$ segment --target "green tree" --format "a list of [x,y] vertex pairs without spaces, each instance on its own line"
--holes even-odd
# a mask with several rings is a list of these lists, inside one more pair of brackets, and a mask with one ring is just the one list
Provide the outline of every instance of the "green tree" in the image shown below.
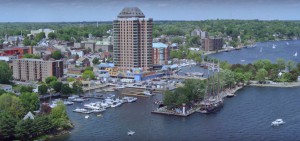
[[92,62],[94,65],[98,65],[100,62],[99,63],[99,58],[95,57],[92,61]]
[[82,85],[81,81],[75,81],[72,85],[72,89],[74,93],[79,94],[77,93],[82,93],[83,92]]
[[62,101],[61,101],[59,102],[58,102],[56,107],[53,108],[50,114],[54,127],[56,127],[56,129],[68,129],[72,127],[72,124],[71,124],[67,115],[66,108]]
[[46,84],[49,84],[54,81],[57,81],[57,77],[55,76],[50,76],[45,79]]
[[38,91],[41,95],[45,95],[47,93],[48,89],[47,85],[43,84],[39,86],[38,87]]
[[26,37],[23,41],[23,45],[26,46],[30,46],[31,44],[31,40],[27,38]]
[[55,59],[55,60],[59,60],[59,59],[63,58],[63,56],[61,52],[60,51],[56,51],[52,53],[51,57]]
[[33,92],[33,87],[31,86],[22,86],[24,85],[20,86],[20,91],[18,92],[22,93],[29,92],[29,93]]
[[294,62],[290,60],[287,62],[287,67],[288,71],[291,71],[294,67],[295,69],[295,62]]
[[52,32],[48,34],[48,38],[51,39],[56,39],[57,37],[56,33]]
[[17,119],[9,114],[10,113],[4,112],[0,112],[0,140],[12,140],[13,137],[15,132],[15,128],[14,130],[16,123],[17,125]]
[[259,69],[257,73],[256,74],[255,79],[260,82],[265,82],[265,79],[267,75],[267,71],[264,69]]
[[171,42],[174,43],[182,44],[183,40],[179,37],[174,37],[176,38],[172,38]]
[[176,97],[173,92],[169,91],[166,91],[164,94],[163,102],[165,106],[166,105],[168,108],[171,108],[175,106],[176,98]]
[[50,84],[52,88],[53,88],[55,92],[60,92],[61,90],[62,82],[56,81],[52,81]]
[[34,93],[27,92],[23,93],[20,96],[20,98],[23,108],[24,106],[25,112],[29,112],[29,111],[31,112],[35,111],[39,109],[39,106],[40,102],[38,94]]
[[45,32],[42,32],[38,33],[35,37],[35,41],[38,42],[44,38],[46,37],[45,34]]
[[23,116],[25,112],[23,107],[22,104],[22,103],[19,98],[11,94],[9,94],[5,93],[7,94],[2,94],[0,97],[0,106],[1,112],[6,112],[12,116],[16,117],[14,118],[19,118]]
[[285,65],[285,60],[281,58],[279,58],[276,60],[279,71],[281,71],[285,69],[286,63]]
[[67,79],[68,82],[72,82],[75,81],[75,78],[69,77]]
[[67,95],[67,94],[71,94],[72,93],[72,89],[70,88],[68,84],[62,84],[61,87],[61,93]]
[[85,70],[93,71],[94,68],[89,66],[90,67],[86,67]]
[[9,66],[6,62],[2,61],[0,61],[0,84],[9,84],[12,79],[12,75],[13,73]]
[[82,78],[86,80],[90,80],[95,79],[95,75],[94,75],[93,71],[87,70],[85,70],[82,76]]
[[25,119],[27,120],[20,120],[15,127],[15,136],[21,140],[30,140],[28,139],[32,138],[32,134],[35,133],[33,125],[33,120],[29,119]]

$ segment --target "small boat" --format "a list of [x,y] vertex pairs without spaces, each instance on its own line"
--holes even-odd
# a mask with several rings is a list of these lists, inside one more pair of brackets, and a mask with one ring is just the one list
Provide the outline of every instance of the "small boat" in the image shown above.
[[233,97],[236,95],[232,93],[227,93],[226,97],[230,97],[228,98]]
[[297,57],[297,51],[294,55],[294,57]]
[[286,42],[286,45],[289,45],[289,42]]
[[75,108],[77,109],[73,110],[73,112],[77,112],[82,113],[88,111],[86,109],[80,108]]
[[152,93],[148,91],[144,91],[143,94],[148,96],[152,96],[154,94],[150,94]]
[[81,102],[86,101],[84,99],[80,98],[76,98],[71,101],[76,102]]
[[260,54],[262,52],[262,48],[260,48]]
[[128,136],[132,136],[135,132],[131,130],[127,129],[130,131],[127,132]]
[[285,123],[282,119],[277,119],[271,123],[271,126],[277,126],[281,125]]
[[75,102],[68,101],[64,101],[64,104],[67,105],[73,105],[74,103]]
[[273,44],[272,48],[275,49],[277,47]]
[[70,100],[71,100],[75,99],[80,97],[77,95],[73,95],[67,98]]
[[98,114],[97,117],[102,117],[102,114]]
[[107,109],[102,108],[100,109],[94,109],[90,111],[94,113],[99,113],[105,111]]
[[88,119],[89,117],[89,115],[86,115],[85,118]]

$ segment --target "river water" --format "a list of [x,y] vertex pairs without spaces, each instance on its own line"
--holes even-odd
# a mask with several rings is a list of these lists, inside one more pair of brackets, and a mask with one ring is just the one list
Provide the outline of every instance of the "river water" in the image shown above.
[[[139,97],[137,101],[133,103],[124,103],[121,107],[108,109],[102,113],[103,117],[98,117],[94,114],[91,114],[89,119],[85,119],[83,114],[75,113],[71,111],[78,107],[83,107],[83,104],[78,103],[67,107],[68,114],[75,127],[70,133],[53,139],[54,140],[65,141],[63,140],[72,141],[101,140],[106,141],[123,140],[135,140],[139,141],[148,140],[180,141],[184,140],[189,141],[197,141],[201,140],[212,141],[218,140],[231,141],[251,141],[256,140],[279,141],[287,141],[300,140],[300,87],[292,88],[256,87],[246,87],[236,92],[237,96],[230,98],[226,98],[222,110],[214,114],[205,115],[205,114],[196,113],[188,117],[180,117],[151,114],[151,111],[157,107],[153,102],[157,99],[161,99],[163,95],[159,94],[149,98],[145,98]],[[262,46],[271,47],[273,43],[266,42],[266,44],[260,43],[254,48],[249,48],[236,51],[220,53],[215,55],[216,57],[222,57],[220,54],[226,55],[229,62],[234,63],[235,59],[254,60],[249,59],[254,53],[248,53],[240,55],[241,52],[256,50]],[[271,127],[271,122],[278,118],[282,118],[286,123],[278,127]],[[286,55],[280,55],[282,51],[272,55],[279,56],[283,56],[287,61],[289,55],[297,50],[286,51]],[[300,48],[300,41],[289,41],[289,46],[297,47],[296,42]],[[133,136],[127,136],[128,128],[136,132]],[[283,49],[286,42],[280,42]],[[278,43],[276,49],[280,49],[280,44]],[[236,57],[230,60],[229,55]],[[95,98],[90,101],[85,102],[97,101]],[[264,53],[269,54],[266,50]],[[296,57],[295,61],[299,62]],[[273,60],[272,58],[267,58]]]
[[[246,64],[254,62],[255,60],[268,59],[273,62],[276,62],[277,58],[282,58],[286,60],[291,60],[295,62],[300,62],[300,41],[298,40],[295,40],[291,41],[277,41],[269,42],[257,43],[256,47],[248,48],[243,48],[240,50],[235,50],[228,52],[222,52],[215,54],[209,55],[210,57],[225,61],[225,60],[232,64],[236,64],[238,63],[242,64]],[[297,52],[298,56],[296,57],[293,55]],[[273,43],[277,47],[273,48]]]

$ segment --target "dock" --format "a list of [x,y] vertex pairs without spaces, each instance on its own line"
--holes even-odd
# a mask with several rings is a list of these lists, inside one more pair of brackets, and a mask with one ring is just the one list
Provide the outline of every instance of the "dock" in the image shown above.
[[158,109],[152,111],[151,113],[155,114],[159,114],[171,116],[177,116],[186,117],[196,112],[197,110],[194,108],[193,108],[189,110],[187,110],[186,114],[180,113],[175,111],[169,110],[166,109],[166,106],[160,108],[156,108]]
[[174,75],[169,75],[171,76],[165,76],[161,78],[165,79],[169,79],[167,78],[176,79],[197,79],[204,80],[208,78],[201,77],[189,76]]
[[101,84],[103,85],[99,85],[87,87],[83,87],[83,91],[85,91],[83,92],[95,89],[104,88],[102,87],[106,87],[109,85],[105,84]]

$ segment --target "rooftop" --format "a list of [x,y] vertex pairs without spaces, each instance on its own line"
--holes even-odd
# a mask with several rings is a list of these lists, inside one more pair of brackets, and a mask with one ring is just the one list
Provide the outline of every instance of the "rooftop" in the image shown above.
[[135,7],[126,7],[119,13],[118,18],[145,18],[145,16],[141,10],[139,8]]
[[167,48],[169,46],[165,44],[160,42],[156,42],[158,43],[152,43],[152,47],[155,48]]

